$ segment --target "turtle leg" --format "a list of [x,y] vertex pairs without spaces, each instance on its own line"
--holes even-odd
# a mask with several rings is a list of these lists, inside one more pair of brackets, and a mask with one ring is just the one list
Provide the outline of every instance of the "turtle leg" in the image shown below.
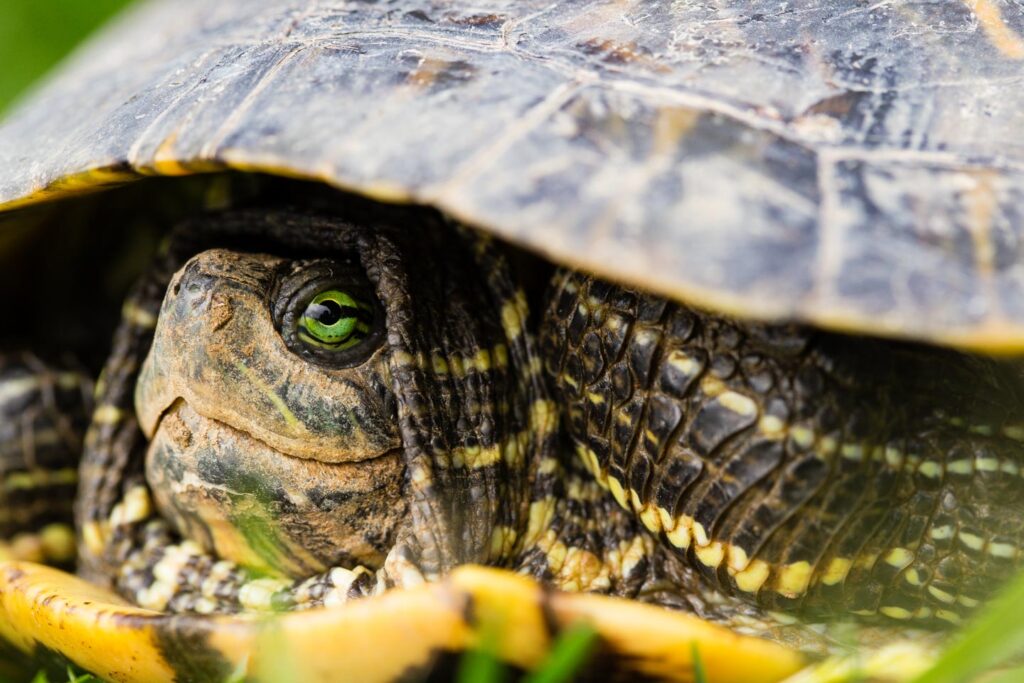
[[0,558],[26,560],[70,567],[74,559],[71,503],[77,480],[77,463],[92,401],[92,382],[85,373],[72,363],[46,362],[29,352],[0,352]]

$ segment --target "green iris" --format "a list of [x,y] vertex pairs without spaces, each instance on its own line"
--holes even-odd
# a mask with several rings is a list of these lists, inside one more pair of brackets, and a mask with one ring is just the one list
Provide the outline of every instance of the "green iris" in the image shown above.
[[332,350],[341,350],[350,348],[361,342],[369,334],[373,311],[372,306],[339,289],[330,289],[317,294],[309,303],[299,321],[298,330],[300,339],[311,345]]

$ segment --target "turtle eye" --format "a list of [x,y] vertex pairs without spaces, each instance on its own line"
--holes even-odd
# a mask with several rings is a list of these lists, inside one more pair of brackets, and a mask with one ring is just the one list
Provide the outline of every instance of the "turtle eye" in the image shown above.
[[305,359],[330,368],[348,368],[359,364],[371,356],[384,342],[386,335],[384,310],[361,266],[349,261],[329,259],[289,261],[280,275],[277,288],[271,295],[271,306],[275,327],[290,351]]
[[298,322],[298,336],[304,343],[318,348],[338,351],[351,348],[363,341],[369,335],[373,325],[374,309],[372,305],[341,289],[331,288],[316,294],[306,307]]

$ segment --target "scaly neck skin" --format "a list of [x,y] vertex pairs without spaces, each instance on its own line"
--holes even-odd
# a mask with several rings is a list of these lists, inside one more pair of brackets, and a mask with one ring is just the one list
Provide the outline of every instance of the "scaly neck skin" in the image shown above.
[[555,288],[542,334],[548,367],[568,416],[566,427],[588,471],[671,550],[703,576],[706,584],[765,608],[825,619],[857,617],[892,624],[954,624],[1020,564],[1024,523],[1024,449],[1019,407],[1024,392],[1014,373],[995,360],[927,347],[827,334],[791,326],[752,325],[701,313],[578,274],[564,273]]
[[652,562],[657,552],[655,540],[589,476],[559,462],[552,457],[542,461],[536,481],[526,529],[510,556],[515,570],[534,576],[560,590],[590,592],[635,598],[652,576]]

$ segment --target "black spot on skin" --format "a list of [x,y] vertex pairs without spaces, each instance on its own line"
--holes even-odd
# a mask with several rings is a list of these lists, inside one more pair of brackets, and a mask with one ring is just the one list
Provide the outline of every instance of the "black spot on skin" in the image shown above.
[[205,632],[202,619],[184,617],[172,620],[166,628],[155,629],[157,646],[166,661],[175,672],[175,683],[228,680],[235,667],[226,658],[209,643],[209,634]]

